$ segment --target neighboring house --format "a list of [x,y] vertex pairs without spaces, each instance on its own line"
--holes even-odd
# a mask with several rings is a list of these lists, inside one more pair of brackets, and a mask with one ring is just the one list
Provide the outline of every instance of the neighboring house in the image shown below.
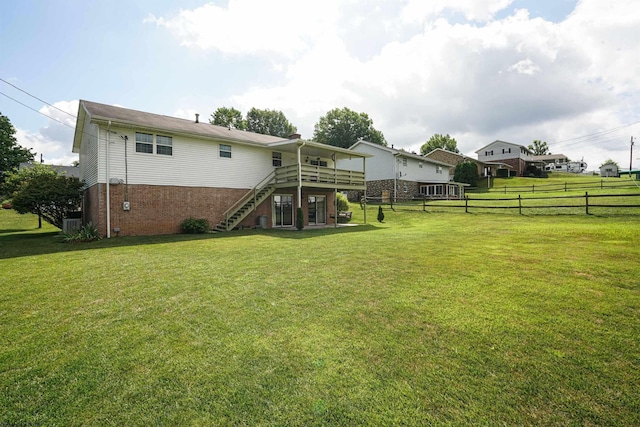
[[618,165],[613,162],[609,161],[600,166],[600,176],[603,177],[619,177],[619,172]]
[[[450,172],[452,164],[431,159],[412,153],[365,141],[358,141],[348,149],[353,152],[373,156],[366,164],[367,196],[374,198],[393,198],[393,200],[403,200],[426,196],[432,198],[464,198],[464,187],[468,184],[456,183],[452,182],[452,176]],[[343,160],[339,162],[339,166],[349,169],[356,169],[358,166],[354,160]]]
[[[80,170],[79,167],[71,166],[49,165],[45,165],[50,167],[59,173],[64,175],[68,177],[72,177],[79,178],[80,174]],[[26,169],[34,167],[35,165],[40,163],[19,163],[19,169]]]
[[358,154],[349,150],[299,139],[299,135],[283,138],[243,131],[199,122],[198,117],[193,121],[106,105],[82,100],[80,104],[72,151],[80,154],[80,179],[85,182],[83,202],[83,221],[95,224],[102,235],[144,235],[179,233],[182,220],[190,217],[206,219],[219,230],[253,226],[292,227],[295,223],[295,207],[302,207],[306,225],[335,224],[336,192],[344,190],[366,191],[365,174],[357,170],[339,170],[336,166],[339,159],[348,158],[360,161],[360,170],[364,170],[366,154]]
[[[494,176],[503,175],[508,176],[508,171],[512,167],[506,163],[494,162],[482,162],[478,160],[459,153],[455,153],[441,148],[438,148],[425,155],[425,157],[438,161],[454,165],[450,171],[450,175],[454,177],[455,167],[460,163],[467,161],[475,163],[477,167],[479,177]],[[504,170],[506,172],[497,172],[500,170]]]
[[539,169],[544,169],[544,162],[534,159],[532,151],[525,146],[503,141],[497,140],[476,151],[479,161],[486,163],[503,163],[511,166],[511,170],[504,169],[498,170],[497,176],[528,176],[527,169],[533,166]]

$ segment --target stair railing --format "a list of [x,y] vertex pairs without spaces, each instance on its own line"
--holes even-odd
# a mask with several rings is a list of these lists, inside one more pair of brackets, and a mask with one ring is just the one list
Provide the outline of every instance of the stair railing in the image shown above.
[[239,209],[248,202],[252,196],[254,200],[254,205],[253,210],[257,209],[257,194],[269,184],[270,184],[275,176],[275,171],[276,170],[272,171],[263,179],[252,189],[245,194],[228,209],[224,212],[225,224],[227,231],[229,230],[229,217],[231,216]]

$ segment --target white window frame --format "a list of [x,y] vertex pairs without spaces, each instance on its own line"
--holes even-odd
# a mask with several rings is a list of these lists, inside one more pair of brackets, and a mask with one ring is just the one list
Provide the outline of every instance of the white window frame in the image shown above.
[[219,158],[226,158],[231,159],[232,157],[232,146],[228,144],[219,144]]

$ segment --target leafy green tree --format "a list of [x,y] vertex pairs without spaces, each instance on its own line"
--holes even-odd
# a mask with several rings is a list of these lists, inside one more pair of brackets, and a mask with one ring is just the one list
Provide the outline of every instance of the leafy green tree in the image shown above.
[[540,140],[534,140],[533,143],[528,146],[529,150],[531,150],[532,151],[534,155],[544,155],[551,154],[547,145],[547,143]]
[[31,213],[36,215],[62,230],[63,220],[71,211],[77,210],[81,200],[81,189],[84,184],[76,178],[63,175],[47,165],[36,164],[29,168],[24,168],[7,176],[5,187],[9,194],[13,209],[22,214]]
[[366,113],[358,113],[345,107],[341,109],[335,108],[319,119],[319,122],[315,124],[314,131],[313,140],[322,143],[344,148],[348,148],[360,140],[364,140],[385,146],[387,145],[384,135],[373,127],[373,122]]
[[470,184],[470,185],[475,187],[479,180],[479,176],[477,166],[474,162],[468,161],[457,163],[454,172],[454,181],[457,182]]
[[246,123],[243,117],[241,112],[233,107],[229,108],[225,107],[219,107],[211,116],[209,122],[214,125],[229,127],[233,127],[237,129],[244,130],[246,129]]
[[17,144],[17,140],[15,136],[16,130],[8,118],[0,113],[0,194],[9,192],[1,188],[6,174],[18,168],[20,163],[33,161],[34,157],[34,153],[29,149],[24,148]]
[[438,148],[444,149],[455,153],[459,153],[456,139],[452,137],[448,134],[444,135],[440,134],[434,134],[426,143],[422,145],[420,151],[423,156]]
[[253,132],[285,138],[297,132],[297,128],[289,122],[285,115],[281,111],[275,110],[252,108],[247,114],[246,120],[247,124],[246,130]]

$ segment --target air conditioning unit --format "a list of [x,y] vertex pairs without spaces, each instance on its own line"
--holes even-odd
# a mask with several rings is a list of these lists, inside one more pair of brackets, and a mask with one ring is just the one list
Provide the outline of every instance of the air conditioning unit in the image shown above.
[[82,227],[82,221],[79,217],[78,219],[63,219],[63,232],[69,234],[70,234],[76,231]]

